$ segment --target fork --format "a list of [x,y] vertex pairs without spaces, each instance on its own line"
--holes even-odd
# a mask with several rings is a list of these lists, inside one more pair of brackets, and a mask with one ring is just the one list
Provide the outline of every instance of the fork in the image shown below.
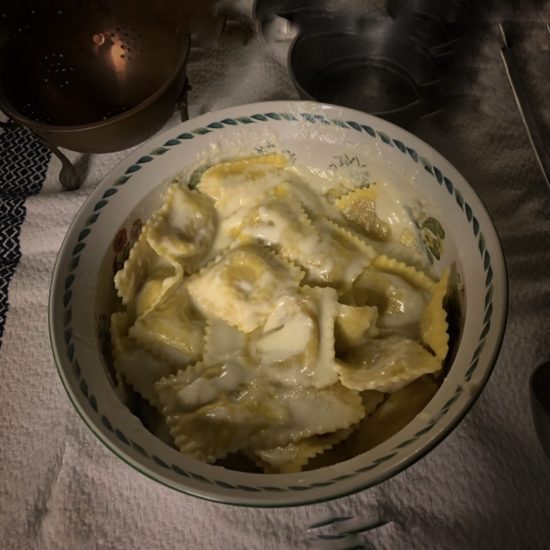
[[376,515],[366,515],[357,517],[352,515],[319,515],[309,526],[307,530],[309,535],[308,548],[312,550],[359,550],[367,548],[366,543],[362,541],[360,535],[366,533],[390,523],[391,522]]

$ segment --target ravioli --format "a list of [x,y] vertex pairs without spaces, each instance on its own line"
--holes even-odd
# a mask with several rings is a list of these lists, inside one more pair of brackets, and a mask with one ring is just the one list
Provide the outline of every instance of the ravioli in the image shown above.
[[152,217],[148,225],[147,238],[150,245],[158,255],[180,264],[186,272],[192,272],[201,262],[206,257],[215,237],[217,221],[217,215],[211,200],[199,193],[185,188],[178,184],[173,184],[168,188],[164,204]]
[[186,287],[182,284],[167,292],[161,301],[138,318],[134,324],[129,330],[129,335],[144,347],[170,363],[180,366],[184,366],[199,359],[203,351],[205,324],[203,318],[198,315],[192,304]]
[[368,188],[360,188],[352,191],[337,199],[335,204],[347,221],[351,222],[361,230],[369,237],[377,241],[388,241],[391,237],[391,226],[386,222],[380,219],[376,213],[375,202],[378,193],[374,185]]
[[446,320],[447,315],[443,304],[448,288],[450,272],[448,268],[444,273],[439,282],[434,285],[431,298],[424,311],[421,318],[420,325],[422,341],[431,349],[439,360],[443,361],[447,355],[449,335],[448,334],[448,324]]
[[413,286],[400,276],[379,271],[375,269],[366,269],[357,279],[354,283],[352,291],[348,296],[355,305],[376,307],[378,312],[377,327],[386,333],[400,333],[417,340],[420,335],[420,321],[424,310],[429,300],[429,293]]
[[437,391],[438,386],[428,374],[421,377],[392,394],[381,404],[377,408],[372,415],[366,415],[345,443],[350,457],[362,453],[371,449],[395,434],[412,420],[428,403]]
[[267,473],[289,473],[329,465],[347,459],[387,437],[412,417],[443,376],[442,366],[448,352],[448,329],[445,306],[449,272],[437,280],[428,274],[410,213],[389,185],[333,178],[291,165],[287,156],[276,153],[223,161],[203,170],[193,191],[178,183],[168,186],[162,205],[151,215],[114,282],[123,309],[111,316],[111,335],[114,364],[120,379],[152,405],[142,412],[151,430],[166,443],[197,460],[228,465],[226,457],[246,457]]
[[377,336],[380,333],[376,323],[378,316],[378,308],[369,306],[353,306],[339,303],[335,323],[335,348],[338,353],[342,353],[352,348],[357,347],[365,343],[369,338]]
[[265,449],[248,451],[248,455],[254,460],[257,465],[263,469],[265,473],[292,473],[301,471],[304,466],[314,457],[324,452],[345,439],[352,433],[353,429],[349,428],[314,436],[269,449]]
[[401,336],[394,335],[383,338],[374,338],[370,340],[361,347],[353,349],[345,357],[344,361],[339,362],[337,367],[341,383],[348,388],[361,391],[366,390],[374,390],[392,393],[423,375],[439,371],[442,367],[441,362],[424,348],[416,341]]
[[313,247],[304,256],[303,264],[307,274],[305,281],[310,285],[332,286],[341,292],[347,290],[362,271],[369,265],[376,255],[375,250],[356,236],[351,232],[337,224],[328,220],[318,220],[315,225],[317,230],[318,238]]
[[129,256],[121,270],[116,273],[114,281],[117,292],[124,305],[128,306],[134,317],[143,313],[149,308],[154,306],[168,290],[181,281],[183,274],[180,266],[157,254],[149,244],[147,234],[149,229],[145,225],[137,241],[131,249]]
[[226,218],[240,209],[253,206],[263,199],[263,193],[281,183],[280,171],[288,165],[288,161],[285,156],[278,154],[264,155],[249,157],[218,163],[204,172],[198,186],[200,192],[210,197],[214,200],[215,207],[221,217]]
[[142,347],[135,341],[127,336],[129,327],[129,319],[127,313],[119,312],[111,315],[111,338],[115,368],[123,375],[125,380],[139,393],[152,404],[156,404],[156,397],[154,391],[154,385],[156,381],[163,377],[170,375],[174,370],[171,365],[163,361]]
[[297,287],[303,276],[300,270],[257,246],[243,246],[230,251],[225,255],[208,265],[190,279],[187,284],[191,295],[202,312],[218,317],[246,333],[255,329],[263,323],[280,298],[296,291]]
[[258,365],[264,376],[290,387],[312,385],[320,388],[333,384],[339,380],[335,368],[334,333],[335,319],[337,312],[337,294],[333,288],[319,288],[301,287],[297,294],[281,299],[261,329],[251,336],[250,349],[252,357]]
[[371,183],[369,187],[355,190],[339,198],[336,203],[350,223],[359,228],[363,234],[376,249],[380,253],[423,269],[429,269],[430,262],[418,228],[411,212],[412,204],[416,208],[418,200],[410,196],[405,188],[399,189],[384,180]]
[[342,221],[342,216],[334,206],[321,194],[316,191],[306,183],[294,171],[285,175],[285,180],[270,191],[270,195],[284,200],[288,202],[300,204],[311,219],[326,218],[336,221]]
[[268,198],[258,206],[247,211],[244,216],[239,226],[233,229],[234,236],[239,236],[241,241],[248,242],[258,241],[276,249],[284,256],[291,259],[296,259],[297,253],[293,251],[297,241],[309,238],[315,231],[303,207],[297,202],[293,202],[279,198]]
[[375,255],[372,249],[338,226],[322,219],[312,222],[300,204],[280,199],[269,199],[246,214],[240,227],[233,230],[246,242],[259,241],[275,249],[281,256],[303,268],[306,274],[305,284],[329,286],[344,288],[350,286],[355,277],[368,265]]
[[397,275],[408,282],[411,285],[419,289],[429,291],[433,289],[434,283],[425,273],[401,261],[389,257],[385,255],[379,255],[373,260],[372,265],[373,269],[380,271]]
[[270,408],[252,397],[252,393],[244,390],[254,375],[251,365],[241,358],[237,357],[232,359],[211,364],[198,363],[187,368],[170,377],[160,379],[155,385],[155,390],[161,411],[168,425],[176,446],[183,452],[201,460],[213,461],[241,448],[252,436],[272,423],[281,423],[281,413],[275,408]]
[[155,389],[161,409],[177,447],[186,454],[211,462],[243,448],[270,448],[315,435],[332,432],[348,427],[357,422],[365,415],[359,395],[337,383],[323,389],[299,386],[290,388],[271,383],[260,377],[255,376],[257,368],[243,359],[235,358],[212,365],[197,364],[169,378],[162,379],[156,383]]
[[242,332],[218,318],[209,318],[206,322],[206,328],[204,350],[204,362],[214,362],[221,359],[225,360],[236,357],[240,357],[247,354],[248,342],[248,337]]

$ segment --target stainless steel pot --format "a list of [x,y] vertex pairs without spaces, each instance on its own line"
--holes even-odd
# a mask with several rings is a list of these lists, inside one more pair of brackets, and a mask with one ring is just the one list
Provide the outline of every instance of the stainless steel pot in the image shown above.
[[292,45],[289,52],[288,63],[291,78],[301,97],[341,105],[366,111],[401,125],[407,125],[420,117],[437,111],[442,101],[439,86],[441,82],[437,61],[428,48],[405,32],[401,25],[392,21],[374,21],[363,26],[360,32],[335,32],[299,36]]

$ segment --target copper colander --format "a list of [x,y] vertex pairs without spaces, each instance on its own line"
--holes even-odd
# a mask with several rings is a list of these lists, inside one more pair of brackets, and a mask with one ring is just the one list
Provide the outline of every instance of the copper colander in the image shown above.
[[0,108],[15,122],[30,129],[56,151],[58,146],[86,153],[102,153],[125,149],[141,142],[159,129],[173,112],[186,90],[185,66],[189,49],[189,29],[182,10],[177,8],[179,3],[162,0],[145,4],[126,0],[33,0],[27,0],[5,8],[0,7],[0,22],[3,26],[0,36]]

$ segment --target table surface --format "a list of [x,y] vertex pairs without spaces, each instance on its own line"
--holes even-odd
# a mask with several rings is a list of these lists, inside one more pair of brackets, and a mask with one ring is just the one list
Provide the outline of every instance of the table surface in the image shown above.
[[[417,123],[409,129],[438,150],[459,169],[485,203],[500,236],[508,268],[510,293],[508,325],[498,363],[480,398],[460,425],[435,449],[415,465],[370,490],[329,503],[286,510],[256,510],[228,507],[185,496],[156,484],[125,465],[94,439],[72,408],[57,376],[48,339],[47,304],[50,278],[56,255],[68,226],[85,198],[128,151],[105,155],[83,155],[67,151],[85,181],[77,192],[62,192],[57,182],[60,162],[22,130],[0,130],[0,488],[0,548],[165,548],[245,548],[278,549],[311,547],[326,548],[547,548],[550,544],[550,462],[544,456],[535,435],[529,408],[528,378],[535,365],[550,357],[550,196],[524,130],[500,58],[500,39],[496,16],[477,23],[466,45],[454,61],[454,72],[447,85],[447,110]],[[298,98],[287,73],[256,36],[249,16],[251,1],[236,2],[224,34],[215,42],[192,49],[188,65],[190,117],[234,105],[266,100]],[[550,128],[550,98],[547,75],[550,68],[550,37],[543,23],[550,20],[550,7],[546,3],[514,20],[518,31],[517,54],[544,136]],[[337,514],[384,518],[390,523],[348,540],[324,543],[306,530],[314,519]],[[373,13],[380,13],[379,3],[373,2]],[[175,115],[165,127],[178,123]]]

